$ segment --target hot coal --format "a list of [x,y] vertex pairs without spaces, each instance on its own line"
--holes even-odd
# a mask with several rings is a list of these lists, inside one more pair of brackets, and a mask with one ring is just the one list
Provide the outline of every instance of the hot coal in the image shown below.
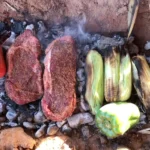
[[[101,35],[97,33],[87,33],[84,28],[85,20],[71,22],[67,22],[63,24],[58,24],[50,26],[41,21],[36,22],[32,22],[11,20],[9,24],[4,23],[5,27],[2,29],[10,33],[11,33],[11,37],[3,44],[3,48],[7,51],[9,51],[9,48],[15,40],[17,36],[24,32],[25,28],[32,30],[34,34],[39,40],[42,46],[41,63],[44,63],[45,54],[45,50],[49,44],[54,40],[63,36],[68,36],[68,35],[72,36],[76,43],[77,53],[77,63],[76,82],[77,80],[76,86],[77,104],[78,108],[75,110],[71,120],[66,120],[59,122],[51,122],[51,120],[47,120],[44,115],[40,107],[41,99],[31,103],[20,106],[16,104],[12,101],[10,99],[2,88],[1,80],[0,83],[0,98],[4,103],[7,109],[0,114],[1,127],[5,128],[6,127],[23,126],[30,134],[33,133],[38,138],[46,135],[46,134],[50,135],[54,135],[60,132],[67,134],[72,137],[76,136],[80,139],[82,136],[84,140],[86,140],[91,137],[90,133],[94,134],[97,131],[95,127],[95,122],[93,121],[93,117],[90,112],[88,105],[84,98],[85,90],[86,77],[85,76],[85,60],[86,56],[90,49],[94,49],[98,51],[103,55],[104,51],[107,46],[114,45],[123,45],[126,40],[118,35],[110,37],[106,37]],[[12,107],[17,113],[17,118],[15,118],[13,122],[6,118],[6,115]],[[142,124],[146,123],[145,113],[142,107],[142,104],[138,104],[138,105],[143,113],[142,117],[138,126]],[[107,139],[99,134],[100,139],[99,140],[103,145],[108,143]],[[132,97],[132,98],[136,104],[137,97]],[[84,119],[81,125],[80,119]],[[86,117],[84,118],[83,113]],[[2,81],[6,80],[4,78]]]

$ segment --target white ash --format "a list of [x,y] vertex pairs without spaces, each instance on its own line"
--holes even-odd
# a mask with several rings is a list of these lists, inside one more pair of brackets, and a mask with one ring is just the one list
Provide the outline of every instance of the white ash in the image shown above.
[[32,123],[28,122],[23,122],[23,126],[28,129],[36,129],[36,125]]
[[51,135],[50,136],[54,135],[58,132],[59,128],[55,125],[57,124],[52,124],[50,123],[47,129],[47,135]]
[[97,47],[101,50],[103,50],[107,48],[109,46],[115,46],[124,45],[125,42],[123,38],[115,38],[117,37],[112,38],[103,36],[101,36],[99,40],[94,43],[95,47]]
[[45,125],[47,124],[44,124],[36,131],[35,136],[37,138],[39,138],[45,134],[45,130],[47,126]]
[[145,50],[150,50],[150,41],[147,41],[147,42],[144,47]]
[[67,118],[68,123],[71,128],[76,128],[80,126],[80,125],[87,124],[93,122],[93,120],[94,120],[92,115],[89,113],[79,113],[77,114],[70,116],[72,117]]

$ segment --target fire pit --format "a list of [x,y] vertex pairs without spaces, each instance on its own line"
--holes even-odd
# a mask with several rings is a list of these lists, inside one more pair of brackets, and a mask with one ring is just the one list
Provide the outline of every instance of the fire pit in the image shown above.
[[[124,134],[124,135],[114,139],[110,139],[101,134],[95,123],[95,116],[91,113],[91,109],[85,98],[87,77],[85,69],[86,63],[86,57],[90,50],[95,50],[104,57],[105,49],[111,46],[123,46],[127,41],[126,34],[127,24],[121,25],[117,31],[116,24],[107,27],[100,30],[96,27],[94,32],[86,32],[94,30],[89,22],[89,18],[85,15],[80,15],[80,18],[68,19],[62,21],[58,16],[57,21],[49,22],[47,17],[44,13],[43,21],[40,16],[36,21],[35,16],[31,14],[32,10],[30,10],[24,16],[22,13],[22,9],[18,10],[7,1],[2,4],[6,5],[18,15],[11,15],[16,18],[9,17],[8,13],[3,13],[2,17],[3,19],[0,23],[0,40],[3,50],[3,54],[8,63],[7,66],[11,65],[12,61],[27,64],[35,67],[32,68],[36,73],[36,67],[40,71],[33,80],[31,80],[30,84],[34,83],[37,85],[41,85],[36,92],[41,94],[31,97],[36,100],[30,101],[31,95],[25,94],[23,98],[20,93],[15,97],[12,92],[17,92],[13,90],[10,83],[18,81],[17,82],[22,89],[23,85],[19,79],[15,81],[12,79],[13,73],[9,70],[9,75],[7,71],[6,76],[0,79],[0,125],[1,129],[0,138],[0,145],[1,149],[25,149],[34,149],[41,150],[45,149],[49,146],[54,149],[80,149],[78,150],[93,149],[97,150],[100,149],[138,149],[142,150],[150,148],[149,142],[150,138],[148,134],[149,126],[149,121],[143,105],[137,95],[136,91],[132,90],[132,94],[129,101],[137,105],[140,110],[140,122]],[[63,88],[63,87],[56,86],[58,90],[63,91],[63,93],[60,100],[55,96],[60,105],[56,106],[53,102],[53,106],[49,107],[50,102],[46,102],[49,97],[49,86],[52,81],[47,79],[51,78],[55,80],[56,83],[61,77],[57,77],[59,73],[54,74],[49,74],[50,70],[45,71],[47,59],[45,58],[50,55],[52,60],[57,55],[58,59],[53,65],[55,70],[60,70],[61,73],[67,77],[67,82],[71,81],[71,85],[68,84],[70,91],[66,94],[67,87]],[[14,52],[14,54],[9,54],[9,51],[13,49],[12,44],[22,48],[23,44],[18,46],[19,40],[24,36],[23,40],[32,47],[33,44],[35,49],[41,45],[40,52],[38,51],[32,55],[32,59],[37,58],[32,62],[26,54],[27,53],[21,54]],[[139,50],[138,46],[144,48],[143,43],[146,43],[146,40],[142,40],[138,45],[139,35],[129,38],[129,52],[131,56],[144,52],[143,49]],[[59,50],[64,48],[63,46],[68,48],[68,60],[64,60],[70,67],[75,68],[70,71],[70,75],[64,73],[60,66],[58,69],[55,65],[65,57],[64,53]],[[56,113],[56,108],[61,110],[57,110],[60,114],[56,116],[47,111],[47,109],[52,110]],[[67,100],[68,96],[67,94],[70,93],[74,94],[75,93],[76,97],[72,96],[71,98],[71,102]],[[101,34],[96,31],[100,31],[105,33],[108,29],[110,33],[115,32],[115,34]],[[44,85],[44,98],[42,98],[43,94],[43,84],[40,83],[42,78],[45,78]],[[118,13],[126,12],[126,9],[118,10]],[[150,48],[149,43],[145,46],[147,50]],[[74,45],[68,45],[67,42],[72,43],[72,38]],[[18,58],[22,55],[23,60],[19,61]],[[32,48],[27,50],[29,55],[32,50]],[[77,52],[73,54],[69,52],[74,51],[75,48]],[[145,58],[149,59],[148,51]],[[128,2],[126,1],[122,5],[126,6]],[[133,44],[134,37],[137,45]],[[56,95],[61,92],[53,91]],[[72,61],[77,62],[77,64],[71,64]],[[32,44],[29,42],[39,40]],[[9,55],[10,61],[5,57]],[[73,91],[71,90],[75,85],[75,91]],[[122,31],[123,33],[118,34],[118,31]],[[27,35],[24,35],[26,31],[28,31]],[[59,44],[60,40],[62,45],[61,47]],[[54,49],[59,51],[54,53]],[[137,26],[135,26],[135,31],[137,30]],[[9,78],[9,82],[6,86],[6,81],[8,82]],[[75,78],[76,82],[72,82]],[[31,92],[35,90],[31,88]],[[61,106],[62,102],[65,106]],[[36,82],[38,78],[39,83]],[[23,93],[26,91],[25,87]],[[34,36],[36,39],[32,39]],[[64,94],[67,97],[63,97]],[[148,130],[142,130],[146,128]],[[110,17],[108,20],[111,21]],[[12,135],[13,139],[10,138]],[[21,139],[25,142],[24,144]],[[45,48],[47,52],[45,53]]]

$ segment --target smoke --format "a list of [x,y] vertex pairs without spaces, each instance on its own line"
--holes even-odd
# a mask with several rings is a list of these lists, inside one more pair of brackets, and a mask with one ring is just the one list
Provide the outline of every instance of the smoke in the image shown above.
[[87,42],[86,43],[90,40],[91,35],[85,31],[85,25],[87,22],[86,16],[84,15],[83,15],[75,21],[71,21],[70,24],[65,26],[64,29],[64,35],[69,35],[71,36],[79,42],[83,43]]

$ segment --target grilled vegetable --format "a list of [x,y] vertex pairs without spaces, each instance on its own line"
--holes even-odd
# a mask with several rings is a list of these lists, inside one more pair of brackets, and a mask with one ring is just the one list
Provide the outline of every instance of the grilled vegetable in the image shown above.
[[2,48],[0,45],[0,78],[4,77],[4,76],[6,73],[6,67],[4,58]]
[[111,102],[119,100],[118,99],[119,82],[119,78],[120,62],[120,56],[119,49],[116,47],[109,47],[109,48],[105,50],[105,58],[104,62],[105,72],[105,83],[104,81],[105,87],[105,98],[107,102]]
[[86,90],[85,97],[88,102],[90,107],[93,114],[96,114],[96,112],[102,105],[104,97],[104,89],[103,68],[103,61],[101,56],[97,51],[93,50],[91,50],[88,54],[86,58],[86,71],[87,77]]
[[128,53],[126,48],[124,48],[123,50],[122,48],[121,55],[120,70],[119,85],[119,95],[118,100],[121,101],[125,101],[129,99],[131,95],[132,87],[132,69],[131,69],[132,67],[130,58],[129,53]]
[[133,57],[133,64],[132,62],[133,74],[134,86],[136,90],[139,97],[144,105],[146,109],[146,110],[150,112],[150,69],[148,64],[144,56],[140,55],[136,55],[138,56]]
[[96,124],[98,128],[99,128],[101,132],[109,138],[114,138],[124,134],[126,131],[139,122],[140,114],[140,112],[138,108],[135,104],[124,102],[117,102],[115,103],[111,103],[104,106],[100,108],[96,115]]

